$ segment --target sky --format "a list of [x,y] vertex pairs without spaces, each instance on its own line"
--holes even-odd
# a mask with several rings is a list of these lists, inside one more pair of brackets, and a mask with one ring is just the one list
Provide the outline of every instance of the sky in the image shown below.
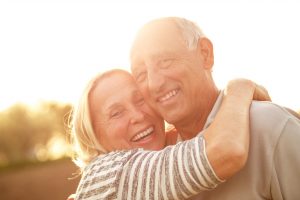
[[295,1],[245,1],[247,0],[221,2],[213,1],[170,1],[146,3],[149,1],[109,1],[75,1],[13,1],[3,0],[0,4],[0,111],[17,102],[33,104],[43,101],[51,100],[72,103],[76,101],[87,81],[97,73],[108,69],[117,68],[129,69],[129,49],[135,34],[142,25],[150,20],[161,17],[172,16],[184,17],[197,23],[214,45],[215,62],[213,71],[215,82],[222,89],[230,79],[242,77],[253,80],[267,88],[274,102],[300,111],[300,74],[298,69],[300,65],[300,28],[300,4]]

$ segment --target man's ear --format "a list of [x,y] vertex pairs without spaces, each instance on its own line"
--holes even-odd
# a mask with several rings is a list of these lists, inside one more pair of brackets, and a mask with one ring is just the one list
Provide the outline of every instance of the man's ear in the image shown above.
[[201,57],[202,57],[203,63],[204,65],[202,66],[206,69],[212,69],[214,62],[213,44],[212,43],[209,39],[204,37],[205,38],[200,38],[198,42],[198,52]]

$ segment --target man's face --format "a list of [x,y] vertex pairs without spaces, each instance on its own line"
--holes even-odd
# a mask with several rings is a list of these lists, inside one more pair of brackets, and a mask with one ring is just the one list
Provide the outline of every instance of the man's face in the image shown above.
[[133,45],[131,53],[131,67],[132,73],[140,89],[148,103],[162,115],[166,121],[173,124],[188,118],[196,112],[200,113],[202,105],[205,105],[208,94],[210,71],[211,66],[207,66],[205,54],[198,48],[194,50],[188,50],[182,37],[176,26],[172,23],[164,21],[158,21],[145,26],[138,35]]

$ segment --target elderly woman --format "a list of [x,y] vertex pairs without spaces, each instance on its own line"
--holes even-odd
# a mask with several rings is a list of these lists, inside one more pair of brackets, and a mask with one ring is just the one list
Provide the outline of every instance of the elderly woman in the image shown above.
[[[216,118],[210,127],[193,139],[165,147],[168,144],[175,144],[177,136],[176,130],[165,134],[164,122],[162,118],[146,104],[132,77],[128,72],[120,70],[110,70],[92,79],[86,88],[73,115],[73,134],[76,147],[76,163],[82,168],[82,177],[76,192],[76,200],[86,199],[186,199],[204,190],[211,190],[230,176],[215,173],[217,165],[232,171],[226,174],[234,174],[242,168],[248,155],[249,135],[249,107],[254,94],[259,96],[263,99],[268,99],[268,95],[253,83],[245,80],[232,81],[227,87],[221,108]],[[235,124],[239,124],[238,129]],[[218,155],[214,154],[218,150]]]

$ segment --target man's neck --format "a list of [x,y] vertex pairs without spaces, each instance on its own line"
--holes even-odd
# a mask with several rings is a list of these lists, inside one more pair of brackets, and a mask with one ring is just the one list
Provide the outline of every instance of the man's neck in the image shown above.
[[[184,123],[181,123],[175,124],[175,126],[179,133],[183,141],[184,140],[188,140],[194,138],[203,128],[206,121],[206,117],[203,114],[202,116],[195,118],[194,118],[188,122]],[[197,121],[195,120],[193,119],[197,119]]]
[[[193,113],[188,117],[186,119],[174,124],[176,128],[182,139],[182,140],[186,140],[191,139],[198,135],[203,129],[203,128],[212,109],[218,97],[219,93],[218,91],[216,94],[211,97],[209,102],[204,106],[202,106],[198,109],[194,109],[198,111]],[[203,109],[201,108],[206,107]]]

